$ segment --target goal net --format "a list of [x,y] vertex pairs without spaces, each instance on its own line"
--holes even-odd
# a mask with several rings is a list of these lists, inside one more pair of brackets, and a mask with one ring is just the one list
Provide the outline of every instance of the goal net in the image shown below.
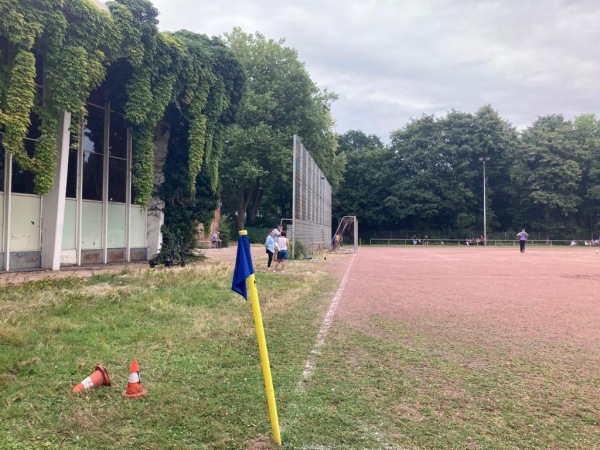
[[355,253],[358,249],[358,221],[356,216],[345,216],[339,220],[338,226],[331,242],[331,249],[335,252]]

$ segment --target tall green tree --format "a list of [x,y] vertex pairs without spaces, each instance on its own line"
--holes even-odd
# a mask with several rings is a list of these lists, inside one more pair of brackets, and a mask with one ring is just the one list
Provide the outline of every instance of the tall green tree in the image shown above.
[[387,188],[389,184],[387,177],[387,170],[390,166],[391,155],[377,135],[368,135],[360,130],[350,130],[338,137],[338,151],[347,158],[343,181],[333,198],[333,216],[339,218],[348,215],[353,215],[361,217],[361,230],[376,230],[384,224],[386,219],[385,209],[382,201],[388,194]]
[[379,137],[373,134],[369,135],[360,130],[350,130],[339,136],[338,139],[339,151],[345,153],[385,148],[384,145]]
[[247,83],[235,125],[227,128],[221,174],[222,195],[225,211],[237,214],[237,228],[244,229],[247,219],[251,224],[256,220],[260,206],[261,216],[273,218],[289,217],[291,213],[292,139],[294,134],[299,135],[315,160],[327,177],[331,185],[337,188],[342,175],[344,159],[336,154],[336,137],[332,130],[334,123],[330,110],[330,103],[336,99],[334,94],[319,90],[298,58],[296,50],[284,46],[284,41],[267,40],[262,34],[248,34],[237,28],[224,36],[229,48],[244,67]]
[[[351,190],[358,176],[351,171],[354,165],[365,162],[353,154],[362,152],[369,146],[378,147],[378,141],[359,131],[352,131],[339,137],[340,146],[349,156],[344,188],[339,194],[352,198],[351,203],[345,198],[336,201],[336,210],[343,206],[357,205],[363,194],[367,198],[371,192],[386,192],[381,199],[384,207],[379,209],[379,230],[383,227],[427,231],[441,231],[449,233],[483,234],[483,176],[482,165],[484,158],[487,164],[486,179],[486,209],[488,230],[504,222],[512,223],[508,207],[512,205],[511,181],[508,174],[517,141],[517,135],[513,126],[502,118],[491,106],[487,105],[478,110],[476,114],[452,111],[442,118],[424,115],[391,134],[390,157],[385,166],[378,167],[379,172],[369,172],[374,179],[385,184],[383,190],[371,185],[368,192],[362,194]],[[369,210],[369,225],[377,229],[377,221],[374,217],[372,206]]]
[[479,109],[473,117],[470,142],[471,151],[470,166],[477,175],[475,183],[471,188],[476,195],[479,207],[478,221],[482,231],[483,203],[483,163],[482,159],[489,158],[486,162],[486,179],[487,223],[488,231],[495,228],[508,229],[514,226],[511,210],[514,204],[517,195],[512,186],[510,178],[510,169],[513,163],[518,142],[518,136],[514,127],[500,116],[490,105],[485,105]]
[[600,231],[600,119],[594,114],[584,114],[575,118],[573,123],[574,127],[574,137],[578,145],[588,157],[584,161],[582,172],[582,179],[580,185],[579,194],[582,199],[582,203],[579,209],[579,224],[588,234],[591,238],[596,239]]
[[461,215],[468,211],[473,194],[464,181],[464,159],[460,156],[464,149],[464,145],[460,145],[456,138],[454,146],[447,143],[448,132],[444,133],[444,123],[433,116],[424,116],[409,123],[404,129],[393,132],[390,147],[394,154],[394,173],[395,181],[392,187],[392,194],[383,201],[399,227],[416,230],[449,230],[454,228],[461,219]]
[[531,226],[545,232],[546,239],[550,238],[551,231],[568,232],[576,229],[575,225],[577,212],[582,200],[579,194],[579,190],[586,159],[590,156],[577,142],[575,138],[573,124],[561,115],[549,115],[540,118],[530,127],[523,132],[513,172],[513,180],[518,184],[521,196],[521,205],[524,215],[524,219]]
[[342,217],[348,215],[353,215],[359,217],[361,230],[366,231],[375,231],[392,226],[387,209],[383,200],[391,195],[390,187],[394,178],[391,171],[393,154],[388,148],[376,148],[349,152],[346,167],[345,176],[338,193],[333,200],[333,213],[335,217]]
[[481,174],[480,167],[474,162],[477,158],[475,147],[476,145],[474,133],[475,127],[475,117],[470,113],[452,111],[438,121],[441,135],[442,150],[451,161],[451,166],[457,183],[462,187],[466,202],[466,207],[456,213],[455,228],[470,235],[478,234],[478,226],[481,221],[480,207],[481,196],[477,196],[481,182]]

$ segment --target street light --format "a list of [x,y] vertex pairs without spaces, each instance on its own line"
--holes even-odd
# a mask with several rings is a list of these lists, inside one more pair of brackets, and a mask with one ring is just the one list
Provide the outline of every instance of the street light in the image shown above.
[[483,219],[484,241],[484,245],[487,245],[487,235],[486,214],[487,210],[486,203],[486,161],[488,161],[491,159],[488,157],[480,157],[479,159],[483,164]]

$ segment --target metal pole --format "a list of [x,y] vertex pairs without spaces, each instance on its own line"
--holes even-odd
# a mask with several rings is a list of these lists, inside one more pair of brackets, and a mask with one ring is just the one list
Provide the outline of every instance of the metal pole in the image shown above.
[[484,245],[487,245],[487,206],[486,183],[486,161],[489,161],[490,157],[480,157],[479,159],[483,164],[483,221],[484,241]]
[[484,245],[487,245],[487,231],[486,214],[487,210],[486,203],[486,172],[485,170],[486,166],[486,162],[484,158],[483,163],[483,208],[484,208],[483,212],[484,238]]
[[297,135],[293,135],[293,170],[292,203],[292,226],[291,228],[292,234],[290,242],[292,243],[292,260],[295,259],[296,235],[296,178],[297,174],[296,167],[297,151],[297,147],[299,139]]

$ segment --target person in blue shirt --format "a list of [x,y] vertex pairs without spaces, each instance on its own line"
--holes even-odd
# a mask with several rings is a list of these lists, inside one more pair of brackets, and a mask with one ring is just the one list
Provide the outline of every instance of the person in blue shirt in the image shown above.
[[270,229],[268,234],[266,238],[265,244],[266,252],[268,256],[268,264],[267,266],[269,271],[271,270],[271,266],[273,259],[273,257],[275,250],[274,229]]

